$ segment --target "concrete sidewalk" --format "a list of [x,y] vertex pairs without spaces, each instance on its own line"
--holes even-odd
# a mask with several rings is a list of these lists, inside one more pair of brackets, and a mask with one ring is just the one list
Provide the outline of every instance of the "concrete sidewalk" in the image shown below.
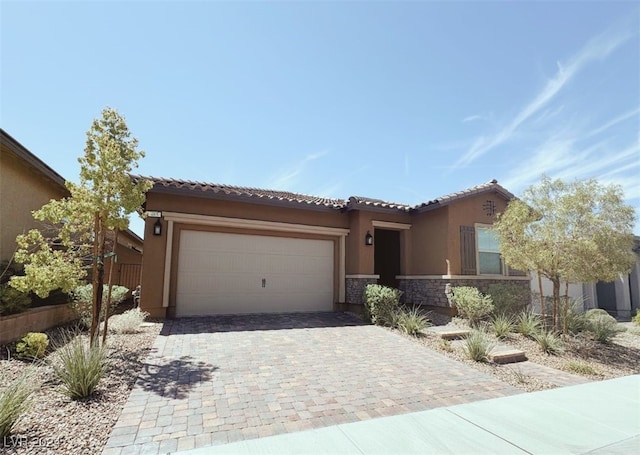
[[623,454],[640,453],[640,374],[611,380],[506,397],[394,416],[233,443],[179,452],[183,455],[227,454],[249,453],[254,454],[293,454],[316,453],[365,454],[413,453],[446,454]]

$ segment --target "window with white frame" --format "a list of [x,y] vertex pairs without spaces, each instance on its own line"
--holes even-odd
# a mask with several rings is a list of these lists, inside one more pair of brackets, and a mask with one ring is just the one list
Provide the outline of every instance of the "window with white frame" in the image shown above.
[[500,251],[500,243],[499,238],[494,230],[487,226],[476,226],[477,242],[477,260],[478,274],[486,274],[503,275],[503,266]]

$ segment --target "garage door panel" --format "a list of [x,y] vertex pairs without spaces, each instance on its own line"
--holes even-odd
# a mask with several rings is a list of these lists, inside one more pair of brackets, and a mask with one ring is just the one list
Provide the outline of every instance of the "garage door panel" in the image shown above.
[[177,316],[242,313],[332,310],[333,301],[333,241],[193,231],[181,231],[178,267],[178,283],[176,297],[176,312]]

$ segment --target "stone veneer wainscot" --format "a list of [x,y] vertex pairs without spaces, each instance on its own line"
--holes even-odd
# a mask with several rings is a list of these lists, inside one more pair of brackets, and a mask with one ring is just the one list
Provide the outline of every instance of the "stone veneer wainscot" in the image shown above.
[[403,302],[412,305],[426,305],[442,307],[449,307],[451,306],[445,294],[446,285],[455,286],[470,286],[477,287],[481,292],[486,293],[490,285],[501,283],[512,283],[520,286],[524,289],[530,291],[530,277],[518,277],[508,276],[500,277],[496,276],[460,275],[455,275],[451,276],[445,275],[439,276],[425,275],[423,276],[399,276],[399,288],[403,293]]

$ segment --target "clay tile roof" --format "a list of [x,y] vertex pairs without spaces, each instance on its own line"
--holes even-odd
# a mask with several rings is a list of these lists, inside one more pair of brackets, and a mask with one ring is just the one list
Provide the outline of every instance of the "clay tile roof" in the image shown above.
[[507,199],[509,200],[515,198],[515,196],[503,187],[498,184],[497,180],[494,179],[486,183],[458,192],[452,193],[418,205],[414,209],[421,210],[427,210],[441,206],[447,205],[455,201],[492,190],[497,192]]
[[374,207],[376,208],[391,209],[404,211],[408,211],[412,208],[408,205],[403,203],[398,203],[386,201],[378,199],[356,196],[351,196],[347,205],[350,208],[354,208],[358,206]]
[[238,186],[209,183],[187,180],[161,178],[137,176],[131,176],[135,179],[140,178],[145,178],[153,182],[155,188],[164,188],[178,190],[208,192],[215,194],[222,195],[235,196],[243,198],[254,198],[265,201],[279,202],[297,204],[306,204],[312,206],[321,206],[338,209],[344,207],[346,202],[340,199],[334,199],[289,192]]

